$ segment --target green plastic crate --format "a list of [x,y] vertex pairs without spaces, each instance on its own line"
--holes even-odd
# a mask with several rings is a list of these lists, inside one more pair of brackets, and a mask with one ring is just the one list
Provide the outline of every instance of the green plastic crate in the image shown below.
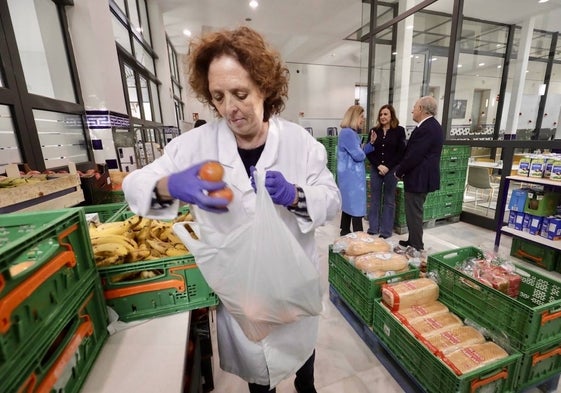
[[[218,297],[208,285],[197,266],[192,254],[179,257],[162,258],[158,260],[139,262],[108,267],[98,268],[107,305],[111,307],[118,313],[120,320],[129,321],[171,314],[177,312],[218,305]],[[122,276],[135,275],[144,271],[155,272],[156,276],[149,278],[136,278],[124,281],[118,281]]]
[[353,281],[335,266],[330,266],[329,273],[329,281],[338,292],[347,304],[362,320],[367,325],[372,327],[373,309],[373,299],[367,300],[360,292],[356,291]]
[[85,206],[83,207],[85,214],[97,213],[99,217],[101,223],[115,221],[116,218],[112,217],[127,209],[128,205],[124,202],[114,202],[116,203],[111,203],[95,205]]
[[516,272],[522,276],[519,298],[514,299],[499,291],[485,285],[465,274],[455,269],[456,264],[468,258],[484,256],[482,251],[474,247],[465,247],[429,255],[428,260],[428,271],[438,274],[441,291],[440,300],[455,309],[465,317],[480,321],[484,326],[507,336],[513,348],[523,351],[527,351],[538,345],[561,338],[561,282],[536,272],[517,265]]
[[471,153],[471,146],[467,145],[444,145],[441,154],[441,158],[456,157],[461,157],[466,158],[466,160],[470,157]]
[[363,272],[347,261],[343,255],[332,252],[332,246],[329,246],[329,269],[333,268],[337,269],[350,279],[352,287],[352,291],[357,293],[368,301],[372,301],[381,295],[381,285],[389,282],[393,282],[411,279],[419,277],[419,269],[410,266],[410,270],[405,272],[386,277],[371,279]]
[[28,356],[20,361],[19,367],[2,380],[2,391],[8,392],[25,391],[44,391],[62,393],[78,393],[108,336],[107,326],[108,322],[107,312],[98,278],[97,277],[85,284],[62,315],[52,324],[41,341],[34,342],[33,349],[28,352]]
[[[75,297],[77,292],[92,275],[98,278],[95,267],[84,214],[81,208],[57,210],[45,212],[19,213],[0,215],[0,371],[8,364],[27,342],[35,340],[56,317],[56,313],[68,299]],[[15,270],[26,266],[30,267],[16,274]]]
[[515,385],[516,391],[520,391],[525,388],[538,385],[555,375],[561,373],[561,341],[557,338],[556,340],[540,345],[529,351],[522,353],[517,381]]
[[555,270],[559,256],[559,252],[546,246],[514,236],[512,239],[511,251],[510,255],[521,259],[525,261],[538,266],[549,271]]
[[520,352],[514,352],[508,357],[468,373],[458,376],[440,359],[433,354],[428,348],[415,338],[412,334],[378,299],[374,303],[373,330],[398,361],[424,388],[428,392],[433,393],[456,392],[460,393],[475,392],[495,393],[512,392],[516,381],[518,365],[521,356]]

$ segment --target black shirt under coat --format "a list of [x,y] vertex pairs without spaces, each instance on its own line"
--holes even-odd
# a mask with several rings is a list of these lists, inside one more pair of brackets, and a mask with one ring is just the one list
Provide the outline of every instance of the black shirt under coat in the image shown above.
[[401,126],[396,126],[398,127],[388,129],[385,136],[382,128],[372,129],[377,133],[377,138],[374,143],[374,151],[366,156],[372,165],[373,171],[377,172],[376,168],[380,165],[385,165],[390,170],[396,166],[401,160],[404,154],[406,143],[406,136],[404,128]]

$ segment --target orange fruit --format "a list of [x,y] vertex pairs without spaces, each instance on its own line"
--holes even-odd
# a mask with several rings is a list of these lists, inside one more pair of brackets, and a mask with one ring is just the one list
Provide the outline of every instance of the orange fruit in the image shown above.
[[224,175],[224,169],[222,165],[216,161],[209,161],[202,165],[199,171],[199,176],[202,180],[209,181],[221,181]]

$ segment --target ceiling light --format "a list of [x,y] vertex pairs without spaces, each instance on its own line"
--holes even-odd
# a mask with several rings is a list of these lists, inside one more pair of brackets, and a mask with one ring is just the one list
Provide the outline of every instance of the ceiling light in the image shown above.
[[192,34],[190,30],[186,29],[184,29],[183,32],[184,35],[190,37],[191,37]]
[[395,55],[393,56],[397,55],[397,52],[392,52],[392,55]]
[[484,66],[485,64],[486,63],[482,62],[478,64],[480,67]]
[[249,6],[254,9],[258,7],[259,4],[258,1],[254,0],[252,0],[249,2]]
[[436,61],[439,59],[436,57],[432,57],[431,61]]
[[545,3],[550,0],[539,0],[538,3]]
[[464,66],[462,64],[458,64],[457,67],[457,68],[461,68]]
[[497,67],[498,69],[502,68],[502,65],[498,65]]

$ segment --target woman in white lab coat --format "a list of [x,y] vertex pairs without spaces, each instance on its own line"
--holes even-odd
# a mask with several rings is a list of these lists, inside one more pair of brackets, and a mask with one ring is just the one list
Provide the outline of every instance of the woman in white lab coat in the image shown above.
[[[302,246],[319,271],[320,263],[314,238],[314,230],[334,217],[340,210],[340,195],[332,175],[326,167],[327,159],[325,148],[302,127],[275,116],[283,109],[287,94],[288,72],[276,52],[269,48],[258,33],[245,26],[235,30],[212,33],[193,42],[190,49],[190,84],[199,99],[213,107],[219,116],[219,120],[208,123],[179,136],[168,143],[161,158],[127,176],[122,184],[126,198],[132,210],[138,214],[155,218],[170,219],[176,216],[180,199],[191,204],[197,221],[213,227],[217,234],[227,234],[247,222],[254,213],[256,196],[251,179],[253,166],[266,173],[265,186],[280,216]],[[248,381],[250,392],[272,391],[280,381],[296,372],[295,387],[299,393],[315,393],[313,371],[319,317],[307,317],[276,328],[260,342],[250,341],[224,306],[220,305],[217,312],[218,343],[221,368]],[[218,160],[225,169],[224,182],[201,181],[197,176],[201,163],[207,160]],[[231,203],[221,198],[210,198],[206,192],[219,189],[227,185],[233,190],[234,197]]]

